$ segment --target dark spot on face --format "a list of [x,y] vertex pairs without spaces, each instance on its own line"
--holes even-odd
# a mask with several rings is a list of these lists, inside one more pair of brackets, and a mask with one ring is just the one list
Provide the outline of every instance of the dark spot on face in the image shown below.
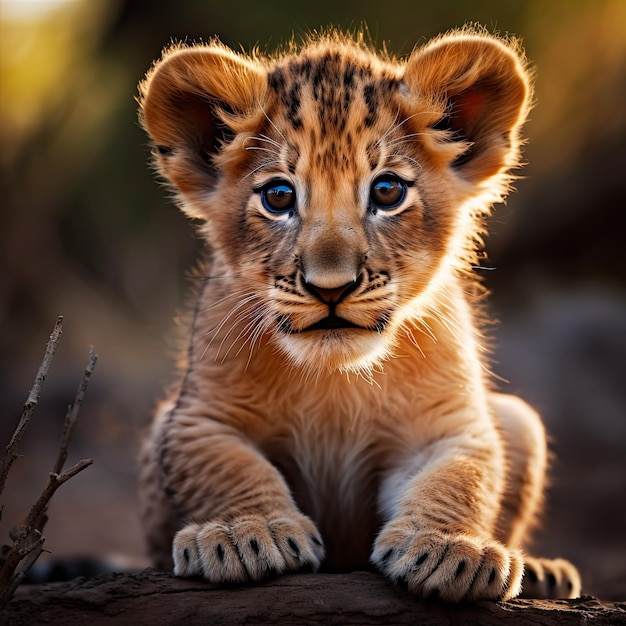
[[415,562],[415,567],[419,567],[428,559],[429,555],[430,554],[426,552],[419,556],[417,560]]
[[291,174],[295,174],[296,169],[300,156],[300,152],[296,144],[288,143],[285,159],[287,163],[288,169]]
[[292,327],[291,322],[288,316],[284,315],[279,315],[276,319],[276,323],[277,329],[281,332],[288,333],[292,333]]
[[392,549],[390,549],[383,555],[382,560],[383,562],[387,562],[393,553],[395,551]]
[[223,546],[219,543],[216,547],[216,553],[219,561],[223,563],[224,559],[225,554]]
[[488,580],[488,584],[492,584],[494,581],[496,576],[496,572],[494,568],[492,568],[490,572]]
[[461,561],[460,561],[455,572],[455,578],[458,578],[463,572],[464,571],[466,566],[466,562],[463,560]]
[[305,79],[307,82],[310,78],[311,74],[312,64],[310,59],[305,57],[303,60],[298,59],[294,59],[290,61],[288,68],[290,73],[294,76]]
[[302,125],[302,121],[299,114],[300,113],[301,101],[300,95],[301,91],[301,84],[296,82],[290,88],[284,103],[287,108],[287,117],[293,128],[295,130],[299,129]]
[[396,91],[398,89],[399,83],[399,82],[401,82],[394,78],[389,77],[383,80],[383,86],[385,90],[389,93]]
[[284,91],[285,85],[285,78],[283,70],[281,68],[277,68],[272,72],[268,76],[268,83],[270,88],[276,92],[280,92]]
[[369,166],[372,171],[376,168],[379,162],[380,158],[380,147],[377,142],[372,141],[367,144],[366,148],[366,152],[368,159]]
[[258,543],[256,539],[251,539],[249,543],[250,546],[256,555],[258,555],[260,551],[260,549]]
[[350,89],[353,87],[354,83],[355,68],[353,64],[350,63],[345,66],[343,77],[343,85],[346,89]]
[[372,126],[376,119],[376,115],[379,104],[379,99],[375,85],[372,83],[364,85],[363,92],[363,96],[368,112],[364,120],[365,127],[368,128]]
[[190,557],[188,549],[185,548],[183,551],[183,557],[186,563],[189,563],[190,559]]
[[311,537],[311,538],[314,544],[318,546],[322,546],[322,542],[321,541],[318,537],[314,536]]

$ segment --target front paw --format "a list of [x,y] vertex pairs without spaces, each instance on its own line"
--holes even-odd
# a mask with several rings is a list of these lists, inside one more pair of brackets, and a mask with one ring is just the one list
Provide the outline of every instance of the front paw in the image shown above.
[[226,521],[214,520],[203,523],[191,523],[176,534],[173,545],[174,574],[181,577],[200,576],[214,583],[234,583],[259,580],[288,571],[295,571],[307,567],[315,571],[324,557],[324,548],[319,534],[313,523],[306,516],[293,512],[284,515],[268,517],[260,514],[249,514]]
[[408,519],[402,519],[387,524],[377,538],[371,558],[372,562],[384,574],[395,581],[405,583],[410,591],[421,597],[436,597],[447,602],[474,601],[488,599],[497,601],[511,599],[519,594],[523,570],[523,560],[519,553],[508,549],[498,542],[461,534],[448,534],[435,530],[420,529]]

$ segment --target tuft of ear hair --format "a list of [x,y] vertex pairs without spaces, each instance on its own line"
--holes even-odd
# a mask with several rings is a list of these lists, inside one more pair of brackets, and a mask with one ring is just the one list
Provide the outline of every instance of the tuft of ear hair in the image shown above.
[[519,157],[519,130],[526,118],[530,106],[531,88],[524,56],[517,43],[471,31],[461,30],[442,36],[414,51],[407,62],[404,78],[411,92],[417,92],[427,99],[435,109],[441,110],[442,116],[434,127],[449,132],[451,139],[468,143],[468,149],[453,163],[460,175],[470,182],[477,183],[517,164]]
[[225,121],[233,113],[245,113],[259,104],[267,84],[266,73],[261,64],[250,58],[235,53],[219,42],[191,47],[175,47],[165,51],[162,59],[155,64],[139,87],[140,121],[152,140],[157,150],[157,163],[160,171],[183,193],[199,188],[206,176],[214,173],[212,158],[222,141],[233,132]]

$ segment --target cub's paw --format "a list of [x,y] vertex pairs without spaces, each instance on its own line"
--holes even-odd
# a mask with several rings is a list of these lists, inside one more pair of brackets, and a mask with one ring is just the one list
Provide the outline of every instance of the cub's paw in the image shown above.
[[214,583],[235,583],[260,580],[287,571],[293,571],[305,568],[317,570],[324,555],[324,548],[319,533],[313,523],[303,515],[293,512],[281,516],[267,517],[262,515],[250,514],[226,521],[214,520],[203,523],[191,523],[176,534],[173,545],[174,574],[181,577],[200,576]]
[[577,568],[565,559],[539,559],[525,556],[524,563],[524,576],[523,576],[521,597],[530,598],[545,598],[549,599],[564,598],[576,598],[581,596],[581,580]]
[[460,534],[449,535],[436,530],[419,529],[411,520],[402,519],[386,524],[375,542],[371,560],[381,572],[394,581],[405,583],[410,591],[423,598],[434,597],[450,602],[489,600],[505,600],[515,597],[519,592],[522,578],[523,562],[521,555],[497,542]]

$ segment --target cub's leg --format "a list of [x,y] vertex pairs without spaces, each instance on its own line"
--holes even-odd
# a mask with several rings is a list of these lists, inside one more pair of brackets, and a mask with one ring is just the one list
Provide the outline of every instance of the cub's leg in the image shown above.
[[412,593],[422,597],[435,597],[452,602],[464,600],[502,600],[514,597],[519,593],[523,569],[523,558],[518,550],[509,548],[494,538],[494,528],[503,488],[504,458],[501,439],[489,417],[488,409],[478,398],[473,406],[466,406],[453,413],[429,417],[448,436],[436,440],[431,444],[396,461],[381,482],[379,501],[382,518],[387,520],[375,541],[371,560],[383,574],[395,581],[404,582]]
[[[505,489],[500,517],[497,527],[497,538],[511,548],[521,548],[540,511],[543,501],[547,463],[547,447],[545,431],[540,418],[536,412],[518,397],[494,393],[490,399],[493,411],[497,418],[505,444],[508,479]],[[581,589],[580,575],[572,564],[562,559],[539,559],[525,557],[521,597],[550,598],[579,597]]]
[[139,499],[141,523],[145,535],[149,557],[155,567],[164,570],[169,570],[173,569],[172,550],[172,541],[177,528],[177,522],[163,483],[163,474],[160,468],[160,449],[159,442],[164,421],[173,407],[168,403],[164,403],[155,416],[150,435],[143,443],[139,460]]
[[[193,416],[171,411],[157,419],[143,457],[142,481],[144,520],[148,521],[148,538],[157,565],[165,564],[164,545],[172,542],[172,529],[176,519],[178,531],[173,538],[172,554],[175,574],[181,576],[202,576],[212,582],[243,582],[303,568],[317,569],[324,556],[324,548],[318,531],[310,519],[299,512],[280,473],[250,444],[235,430],[206,417]],[[161,476],[162,493],[155,491],[154,476]]]

